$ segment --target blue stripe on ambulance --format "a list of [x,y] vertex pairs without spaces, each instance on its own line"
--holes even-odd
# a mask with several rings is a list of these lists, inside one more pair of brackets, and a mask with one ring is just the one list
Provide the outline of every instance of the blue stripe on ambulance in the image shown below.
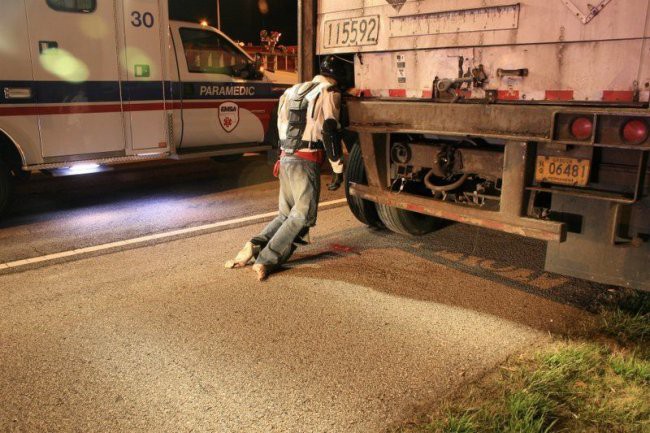
[[0,81],[0,87],[31,88],[32,94],[31,98],[17,99],[8,99],[0,93],[0,104],[29,104],[42,103],[47,104],[66,103],[119,102],[123,99],[128,102],[151,101],[158,101],[164,98],[168,100],[193,99],[205,100],[216,99],[278,99],[288,86],[271,83],[221,82],[164,82],[158,81],[140,82],[134,81],[124,82],[112,81],[88,81],[80,83],[73,83],[57,81]]

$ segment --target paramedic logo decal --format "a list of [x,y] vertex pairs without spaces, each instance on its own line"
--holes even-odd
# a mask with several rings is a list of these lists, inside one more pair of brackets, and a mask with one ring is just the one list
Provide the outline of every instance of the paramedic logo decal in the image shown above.
[[229,133],[233,131],[237,127],[239,120],[239,108],[237,104],[233,102],[223,102],[219,107],[219,121],[222,127],[225,131]]

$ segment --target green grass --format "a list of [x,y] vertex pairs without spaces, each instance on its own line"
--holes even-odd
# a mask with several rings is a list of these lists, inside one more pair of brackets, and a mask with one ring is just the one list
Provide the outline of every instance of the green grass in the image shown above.
[[625,379],[630,380],[642,385],[646,385],[650,384],[650,362],[638,358],[634,355],[627,357],[628,358],[618,355],[610,357],[610,365],[614,372]]
[[616,305],[610,308],[603,308],[600,314],[601,322],[600,330],[602,334],[615,339],[619,344],[625,346],[632,345],[640,349],[641,356],[645,357],[649,356],[650,336],[650,293],[640,292],[635,292],[618,301]]
[[647,297],[641,296],[642,302],[634,302],[627,306],[603,311],[601,315],[602,325],[592,339],[574,340],[558,340],[537,353],[527,355],[502,367],[478,383],[466,388],[464,394],[442,406],[425,421],[396,428],[398,432],[463,433],[553,433],[557,432],[584,433],[650,433],[650,363],[649,354],[650,318]]
[[474,419],[472,415],[468,414],[455,415],[451,414],[445,421],[445,423],[441,431],[445,433],[473,433],[477,431]]
[[556,405],[551,397],[539,392],[532,392],[525,389],[522,391],[513,393],[507,398],[506,405],[506,414],[502,422],[494,422],[503,428],[499,429],[505,433],[534,432],[545,432],[550,431],[555,422],[553,411]]

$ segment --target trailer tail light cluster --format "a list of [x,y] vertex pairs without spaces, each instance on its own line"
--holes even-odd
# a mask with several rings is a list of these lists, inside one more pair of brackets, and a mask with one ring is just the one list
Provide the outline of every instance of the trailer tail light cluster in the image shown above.
[[648,138],[648,127],[647,123],[643,120],[639,119],[633,119],[624,124],[622,131],[622,137],[626,144],[637,145],[644,143]]
[[593,119],[586,117],[578,117],[572,122],[570,130],[573,137],[578,140],[586,140],[592,137],[593,129]]
[[639,146],[650,147],[650,117],[645,117],[626,114],[620,115],[604,113],[573,113],[562,112],[555,113],[552,136],[554,141],[564,144],[592,144],[596,146],[626,146],[634,147]]
[[553,125],[553,139],[559,141],[566,143],[589,143],[593,142],[598,124],[596,117],[590,113],[561,113],[555,113]]

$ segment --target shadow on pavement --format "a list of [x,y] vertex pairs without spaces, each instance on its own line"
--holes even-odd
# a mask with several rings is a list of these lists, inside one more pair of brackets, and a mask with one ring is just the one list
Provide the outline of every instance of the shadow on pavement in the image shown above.
[[589,333],[594,324],[593,313],[600,307],[603,296],[615,289],[543,271],[545,247],[543,242],[465,225],[455,224],[420,238],[407,238],[389,232],[360,228],[343,231],[318,241],[330,246],[326,251],[300,251],[288,265],[292,267],[291,274],[325,281],[334,280],[359,285],[394,295],[427,302],[435,302],[489,314],[543,331],[567,335],[583,335]]

